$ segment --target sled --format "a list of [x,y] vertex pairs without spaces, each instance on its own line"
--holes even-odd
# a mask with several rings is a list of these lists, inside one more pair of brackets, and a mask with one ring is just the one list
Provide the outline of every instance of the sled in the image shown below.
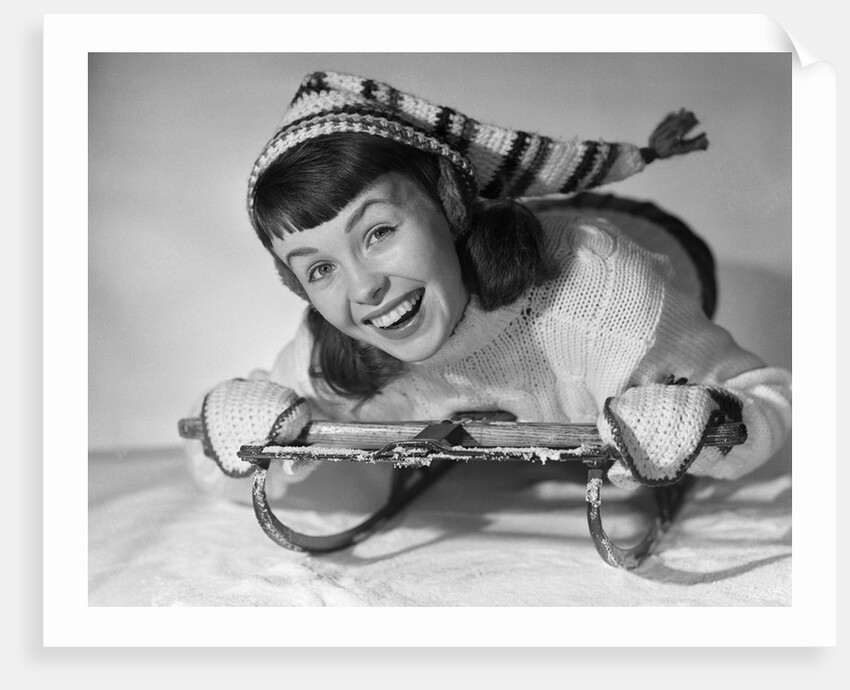
[[[618,568],[632,569],[640,565],[672,523],[694,478],[687,475],[674,484],[648,488],[654,493],[655,513],[648,531],[636,544],[626,547],[616,544],[607,534],[602,523],[602,491],[606,469],[618,458],[615,450],[603,444],[594,424],[521,423],[507,412],[463,413],[444,420],[385,424],[365,423],[310,422],[292,445],[243,445],[237,455],[254,465],[252,496],[255,515],[265,534],[281,547],[296,551],[324,553],[345,549],[367,538],[459,462],[582,462],[587,468],[586,504],[588,528],[595,548],[605,563]],[[309,535],[298,532],[281,523],[271,510],[265,492],[266,475],[272,460],[390,463],[397,469],[393,472],[387,502],[363,522],[345,531],[327,535]],[[709,426],[702,445],[728,447],[742,444],[747,438],[746,426],[738,421]],[[199,418],[180,420],[179,431],[184,438],[203,439],[203,423]]]

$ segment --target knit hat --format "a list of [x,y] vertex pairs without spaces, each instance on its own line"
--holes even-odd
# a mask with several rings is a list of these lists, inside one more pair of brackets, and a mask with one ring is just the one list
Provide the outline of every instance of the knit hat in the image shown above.
[[258,229],[254,212],[257,180],[279,156],[303,142],[332,133],[364,133],[389,139],[423,151],[440,155],[454,166],[468,199],[478,196],[489,199],[575,192],[622,179],[641,171],[652,160],[706,148],[708,143],[704,133],[689,140],[683,138],[698,122],[691,112],[683,110],[669,115],[650,137],[650,147],[639,148],[632,144],[579,140],[561,141],[537,134],[479,122],[450,107],[438,105],[379,81],[332,71],[310,73],[304,79],[285,113],[281,124],[256,161],[249,178],[247,205],[252,224]]

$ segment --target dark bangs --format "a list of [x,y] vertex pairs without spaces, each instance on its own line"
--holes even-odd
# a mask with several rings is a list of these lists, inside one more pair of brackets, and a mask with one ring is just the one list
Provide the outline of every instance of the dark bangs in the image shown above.
[[264,246],[269,249],[274,238],[284,239],[284,234],[313,228],[332,219],[359,194],[382,175],[397,172],[409,174],[435,203],[440,204],[439,187],[440,166],[435,156],[381,137],[360,133],[339,133],[326,135],[306,141],[280,156],[259,178],[256,187],[254,209],[257,233]]

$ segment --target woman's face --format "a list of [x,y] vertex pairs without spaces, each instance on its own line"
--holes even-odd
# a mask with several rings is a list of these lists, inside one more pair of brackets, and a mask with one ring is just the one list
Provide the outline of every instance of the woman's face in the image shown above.
[[379,178],[331,220],[312,229],[287,235],[285,240],[275,240],[273,247],[276,254],[293,272],[304,288],[310,301],[326,320],[346,335],[374,346],[403,361],[414,362],[430,358],[445,343],[462,316],[470,295],[462,281],[460,266],[450,229],[442,211],[405,175],[393,173]]

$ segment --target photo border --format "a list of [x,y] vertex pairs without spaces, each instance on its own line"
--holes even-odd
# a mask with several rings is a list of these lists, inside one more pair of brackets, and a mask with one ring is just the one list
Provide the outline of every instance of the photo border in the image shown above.
[[[449,22],[437,15],[45,15],[44,32],[44,598],[43,639],[45,646],[494,646],[810,646],[835,644],[835,433],[792,439],[793,458],[816,463],[817,474],[796,472],[793,497],[793,605],[773,608],[561,607],[286,608],[285,618],[262,608],[96,608],[87,606],[87,263],[87,134],[88,52],[378,52],[370,36],[381,35],[379,52],[505,51],[503,36],[510,35],[512,52],[564,52],[564,23],[569,22],[570,52],[693,52],[794,52],[792,210],[794,427],[835,430],[835,266],[822,258],[835,243],[835,178],[823,173],[835,170],[835,76],[826,63],[803,64],[786,32],[768,18],[755,15],[456,15]],[[393,28],[415,20],[420,30],[415,37]],[[798,229],[817,228],[817,243]],[[286,51],[279,51],[284,27]]]

